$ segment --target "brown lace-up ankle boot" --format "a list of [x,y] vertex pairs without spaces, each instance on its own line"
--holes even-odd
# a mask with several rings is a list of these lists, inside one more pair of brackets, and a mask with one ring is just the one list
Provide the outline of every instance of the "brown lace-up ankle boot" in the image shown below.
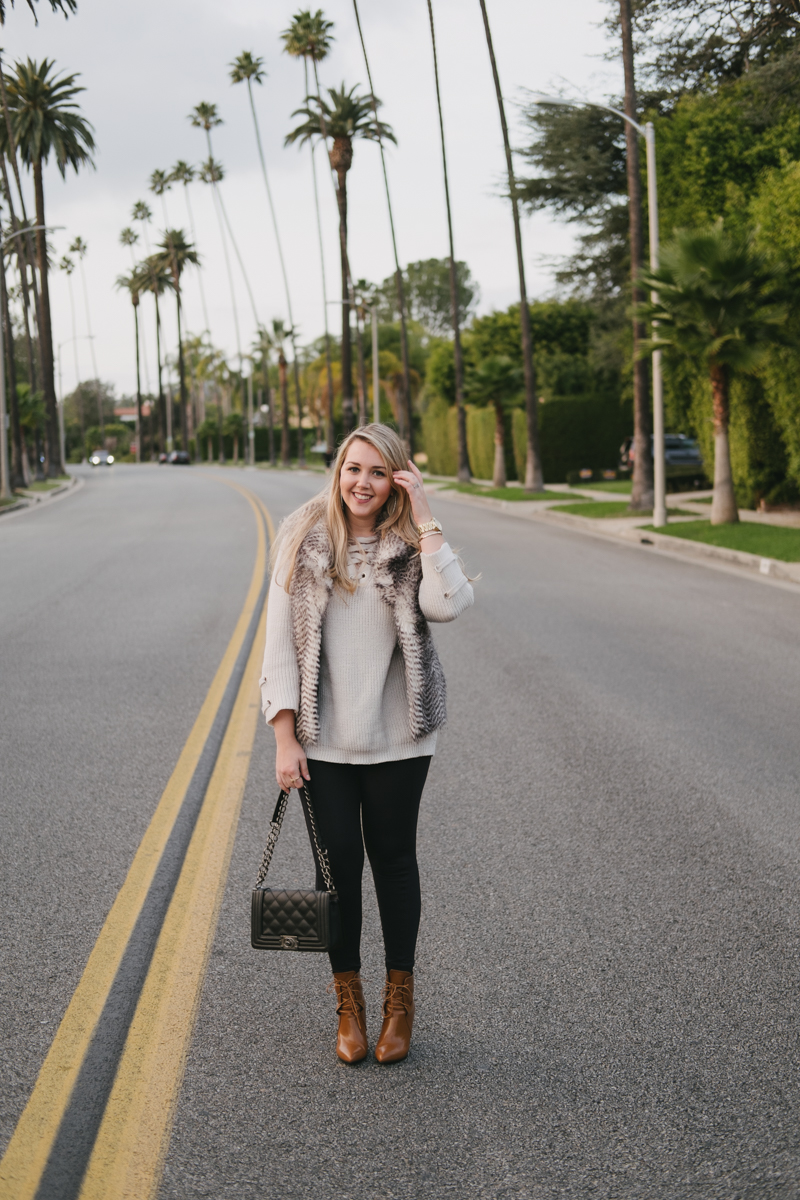
[[336,1052],[341,1061],[352,1064],[364,1059],[368,1050],[365,1013],[365,1002],[359,973],[355,971],[334,973],[334,985],[337,1001],[337,1014],[339,1018]]
[[396,1062],[405,1058],[409,1051],[415,1009],[414,1000],[414,982],[413,975],[404,971],[390,970],[385,984],[383,1004],[383,1022],[380,1036],[375,1051],[375,1058],[380,1063],[387,1064]]

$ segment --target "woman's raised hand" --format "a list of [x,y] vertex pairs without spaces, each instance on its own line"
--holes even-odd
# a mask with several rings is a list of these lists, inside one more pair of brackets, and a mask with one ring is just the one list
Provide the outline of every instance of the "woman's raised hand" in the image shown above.
[[393,473],[393,478],[395,483],[406,490],[409,495],[413,517],[418,525],[424,524],[431,519],[432,515],[424,487],[422,474],[412,461],[408,459],[409,471],[398,471]]

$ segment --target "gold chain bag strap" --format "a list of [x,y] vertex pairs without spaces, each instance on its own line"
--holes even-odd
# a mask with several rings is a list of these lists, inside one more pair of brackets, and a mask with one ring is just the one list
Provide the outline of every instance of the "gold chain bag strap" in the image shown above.
[[315,856],[327,890],[303,889],[274,889],[263,886],[281,829],[289,798],[289,792],[281,791],[273,815],[266,845],[252,894],[251,911],[251,946],[258,949],[304,951],[328,951],[337,945],[341,936],[340,916],[338,898],[331,875],[327,852],[319,840],[310,793],[307,785],[298,790],[304,798],[315,850]]

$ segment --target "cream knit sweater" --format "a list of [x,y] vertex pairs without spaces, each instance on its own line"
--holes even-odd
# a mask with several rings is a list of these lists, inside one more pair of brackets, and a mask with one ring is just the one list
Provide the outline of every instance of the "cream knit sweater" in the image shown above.
[[[404,667],[392,612],[372,582],[371,554],[377,541],[375,537],[352,542],[349,555],[350,575],[358,585],[353,595],[335,588],[323,618],[319,694],[320,736],[316,744],[303,746],[309,758],[330,762],[368,764],[434,754],[436,743],[436,732],[415,741],[410,732]],[[299,700],[299,674],[292,636],[290,597],[285,590],[279,561],[270,586],[266,628],[266,642],[261,681],[262,708],[269,725],[283,708],[297,711]],[[445,543],[436,553],[421,555],[422,571],[419,599],[423,615],[433,623],[453,620],[473,604],[473,590],[451,548]]]

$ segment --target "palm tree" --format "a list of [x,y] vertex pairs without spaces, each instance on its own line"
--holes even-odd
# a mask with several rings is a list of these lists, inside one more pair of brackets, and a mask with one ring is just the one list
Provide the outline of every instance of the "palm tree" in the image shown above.
[[[184,193],[192,237],[192,241],[195,247],[198,245],[192,207],[190,198],[189,185],[197,178],[197,172],[194,167],[180,159],[171,170],[170,177],[171,181],[182,183],[184,187]],[[198,279],[204,322],[204,331],[210,337],[210,328],[203,282],[202,270],[198,268]]]
[[[59,262],[59,269],[63,271],[67,277],[70,302],[73,354],[74,358],[76,381],[76,394],[79,398],[79,407],[81,426],[81,436],[84,437],[84,421],[83,398],[79,364],[78,339],[76,321],[74,293],[72,282],[72,277],[75,267],[74,261],[65,254]],[[102,443],[105,447],[104,418],[101,395],[99,390],[97,394],[98,408],[98,425],[100,430]]]
[[781,340],[780,328],[786,320],[785,293],[778,274],[754,248],[750,237],[729,235],[720,222],[709,230],[681,230],[663,249],[659,269],[642,273],[637,281],[640,287],[657,293],[657,299],[640,305],[636,317],[658,323],[652,339],[640,347],[645,354],[664,347],[694,362],[704,361],[709,374],[712,397],[714,433],[714,491],[711,510],[711,524],[735,523],[739,519],[732,478],[729,443],[730,387],[732,375],[753,370],[771,344]]
[[471,380],[470,393],[472,401],[482,406],[493,405],[495,412],[493,487],[498,488],[505,487],[507,482],[505,462],[505,411],[515,404],[524,386],[524,370],[520,371],[507,356],[492,356],[480,363]]
[[[75,85],[76,75],[53,77],[54,62],[45,59],[40,64],[28,59],[26,63],[16,63],[14,76],[8,79],[7,91],[15,142],[23,162],[32,170],[36,204],[36,236],[41,296],[41,314],[40,333],[44,373],[43,382],[46,422],[48,473],[54,478],[63,472],[56,405],[53,346],[45,227],[46,221],[43,180],[43,168],[53,154],[63,178],[69,165],[77,172],[81,166],[92,163],[91,153],[95,147],[92,128],[79,111],[75,98],[84,89]],[[5,152],[7,145],[0,144],[0,150]]]
[[396,142],[392,129],[379,121],[375,115],[380,103],[375,97],[355,95],[356,86],[347,91],[343,82],[341,89],[328,88],[328,99],[308,96],[306,105],[296,110],[292,115],[305,117],[304,121],[286,136],[285,144],[298,142],[302,145],[316,136],[333,139],[329,154],[330,164],[337,177],[337,199],[339,215],[342,277],[342,402],[345,433],[350,432],[353,422],[352,357],[350,326],[350,277],[347,244],[347,173],[352,166],[354,138],[377,141],[381,138]]
[[[313,14],[308,9],[297,13],[289,27],[281,35],[284,42],[284,49],[290,56],[303,58],[305,86],[305,94],[309,95],[308,63],[313,62],[317,93],[319,97],[318,65],[328,54],[331,44],[333,23],[325,19],[321,9]],[[334,388],[330,337],[328,321],[328,304],[324,249],[320,211],[314,142],[309,140],[322,283],[326,373],[329,402],[326,426],[326,446],[328,455],[332,458],[335,452],[335,433],[332,402]]]
[[16,386],[16,369],[13,328],[10,316],[6,283],[5,260],[0,243],[0,317],[3,327],[3,343],[5,354],[5,364],[0,363],[0,370],[5,366],[7,383],[7,394],[10,422],[11,440],[10,487],[12,492],[25,486],[24,460],[19,408]]
[[536,492],[544,491],[544,481],[539,440],[538,417],[538,405],[529,308],[526,285],[517,189],[504,103],[494,51],[485,0],[480,0],[485,32],[492,70],[500,118],[505,153],[509,191],[513,217],[520,295],[520,318],[526,405],[527,445],[525,480],[525,490]]
[[223,424],[223,434],[231,438],[233,442],[233,464],[238,466],[239,448],[239,443],[244,431],[244,424],[242,414],[238,412],[231,412],[225,418]]
[[154,297],[156,321],[156,340],[158,395],[158,420],[159,448],[162,453],[165,448],[164,440],[165,434],[165,418],[166,414],[163,384],[160,335],[161,329],[160,323],[159,296],[172,286],[172,274],[159,255],[155,254],[147,257],[139,266],[136,272],[140,292],[150,292]]
[[[213,159],[211,139],[211,129],[221,124],[222,120],[218,115],[216,105],[204,102],[196,105],[189,118],[193,126],[201,128],[205,131],[209,157],[208,161],[201,167],[201,179],[212,184],[218,207],[218,216],[221,214],[240,267],[250,302],[256,328],[261,327],[248,275],[231,226],[220,190],[218,186],[224,176],[222,165]],[[242,367],[240,350],[240,376]]]
[[620,22],[625,89],[624,111],[629,120],[625,121],[627,177],[629,205],[629,244],[632,282],[634,367],[633,374],[634,426],[634,464],[631,501],[632,511],[652,510],[654,502],[654,489],[648,378],[647,364],[638,352],[639,343],[646,334],[637,310],[644,299],[639,283],[643,261],[643,235],[641,179],[638,132],[630,122],[638,122],[634,64],[634,53],[631,0],[620,0]]
[[94,337],[92,333],[88,293],[83,262],[88,246],[79,235],[69,247],[69,253],[76,255],[80,270],[86,318],[87,337],[90,342],[90,349],[94,378],[99,381],[94,344]]
[[152,218],[152,212],[148,205],[143,201],[137,201],[134,205],[132,211],[132,220],[141,223],[144,237],[146,252],[148,256],[150,253],[150,248],[148,232],[148,226]]
[[[279,319],[273,319],[272,324],[275,344],[278,348],[279,383],[281,396],[282,418],[281,456],[282,466],[286,467],[290,465],[289,414],[287,374],[287,364],[284,351],[284,344],[287,334],[283,321]],[[302,436],[302,431],[298,430],[299,435]]]
[[265,398],[267,407],[268,425],[269,457],[270,466],[275,466],[274,423],[274,407],[269,377],[270,359],[270,353],[276,344],[275,340],[266,329],[262,328],[253,344],[251,356],[254,362],[256,354],[261,358],[261,372],[264,383]]
[[463,482],[469,482],[471,476],[467,444],[466,415],[464,404],[464,376],[463,359],[460,335],[460,320],[458,300],[457,271],[455,258],[444,130],[432,3],[428,0],[428,8],[431,37],[441,145],[445,196],[449,241],[449,273],[451,313],[454,341],[455,388],[457,415],[458,443],[458,479]]
[[199,177],[202,182],[211,186],[215,209],[217,216],[231,300],[231,308],[234,324],[234,328],[238,359],[241,368],[242,356],[238,309],[236,301],[235,290],[223,219],[220,207],[217,184],[223,176],[223,168],[210,157],[208,161],[200,165]]
[[149,190],[160,198],[165,228],[169,228],[169,221],[166,206],[165,194],[171,187],[171,179],[167,172],[156,168],[151,174],[149,184]]
[[188,451],[189,441],[188,412],[182,332],[181,276],[187,265],[199,266],[199,259],[193,244],[187,241],[183,230],[175,230],[167,229],[159,246],[161,263],[171,272],[172,285],[176,295],[177,311],[178,353],[179,377],[181,412],[181,426],[183,449]]
[[[133,248],[137,243],[139,239],[136,231],[129,227],[125,227],[120,234],[120,242],[130,249],[132,270],[136,270],[136,262]],[[141,339],[141,351],[143,360],[146,390],[148,395],[151,393],[149,369],[146,347],[146,338]]]
[[[406,316],[405,292],[398,254],[396,237],[383,142],[379,136],[379,145],[395,265],[395,277],[401,328],[401,351],[403,367],[403,379],[404,401],[400,407],[405,419],[401,422],[400,435],[404,435],[403,424],[407,424],[407,435],[409,454],[413,457],[413,425],[411,399],[411,389]],[[357,0],[353,0],[355,14],[376,122],[378,121],[373,82],[358,8]]]
[[305,461],[302,428],[303,412],[302,408],[295,326],[292,310],[290,290],[276,214],[267,172],[252,88],[253,82],[261,84],[264,78],[263,59],[257,58],[249,51],[245,51],[230,65],[231,69],[230,77],[233,83],[246,82],[262,173],[277,246],[285,293],[293,357],[293,368],[298,416],[298,428],[301,432],[298,441],[298,465],[303,466]]
[[[77,11],[77,0],[49,0],[52,12],[61,11],[65,17]],[[6,9],[5,4],[5,0],[0,0],[0,25],[5,24]],[[37,25],[38,25],[38,18],[32,2],[32,0],[27,0],[28,6],[33,14]],[[9,0],[11,7],[14,8],[15,0]]]
[[141,390],[139,338],[138,310],[140,295],[140,279],[133,269],[129,274],[117,276],[116,284],[117,288],[125,288],[129,293],[134,311],[135,333],[136,378],[137,382],[136,397],[137,419],[136,460],[139,464],[142,460],[142,438],[143,434]]
[[[33,386],[36,375],[30,329],[30,307],[29,286],[33,293],[34,303],[34,318],[38,329],[41,319],[41,309],[39,289],[36,277],[34,243],[27,215],[24,193],[21,184],[15,136],[8,101],[8,97],[0,52],[0,96],[2,100],[5,132],[8,139],[8,148],[5,154],[0,153],[0,168],[12,226],[17,246],[17,258],[22,288],[26,343],[29,366],[29,377]],[[11,163],[15,179],[22,217],[21,223],[17,220],[6,168],[7,156]],[[42,339],[37,337],[37,356],[40,373],[43,377]],[[26,231],[23,235],[21,227],[25,227]]]

